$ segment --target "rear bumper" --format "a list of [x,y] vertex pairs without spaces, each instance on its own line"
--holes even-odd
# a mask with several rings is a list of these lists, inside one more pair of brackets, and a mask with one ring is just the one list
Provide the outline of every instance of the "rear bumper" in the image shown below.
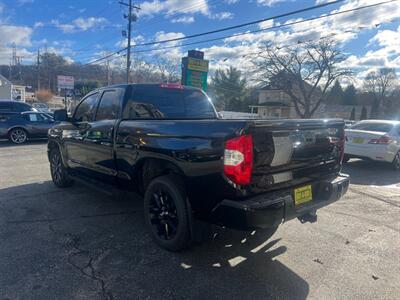
[[347,192],[350,180],[348,175],[342,174],[331,180],[312,182],[313,198],[311,202],[296,206],[294,204],[293,193],[293,189],[283,190],[264,194],[242,201],[224,200],[212,211],[212,218],[215,223],[236,229],[249,230],[257,228],[265,228],[278,226],[283,221],[287,221],[311,212],[315,212],[315,210],[328,205],[338,200]]
[[392,162],[397,152],[392,146],[381,145],[365,144],[359,145],[349,144],[345,144],[345,155],[351,158],[368,158],[374,160],[381,161]]

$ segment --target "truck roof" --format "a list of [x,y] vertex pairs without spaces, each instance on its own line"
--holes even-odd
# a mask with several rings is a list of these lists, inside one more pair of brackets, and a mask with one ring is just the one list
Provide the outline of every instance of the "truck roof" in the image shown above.
[[127,84],[117,84],[109,86],[102,87],[95,90],[102,90],[108,88],[115,88],[120,87],[125,88],[129,86],[139,87],[152,88],[158,87],[165,88],[177,88],[187,90],[200,90],[201,92],[201,89],[194,87],[182,85],[178,83],[131,83]]

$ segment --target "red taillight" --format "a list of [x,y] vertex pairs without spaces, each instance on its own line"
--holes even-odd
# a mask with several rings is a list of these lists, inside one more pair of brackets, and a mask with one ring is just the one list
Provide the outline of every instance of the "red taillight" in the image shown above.
[[390,137],[385,135],[378,138],[376,138],[370,139],[371,140],[367,143],[372,144],[389,144],[391,141]]
[[250,183],[253,164],[253,143],[251,135],[245,135],[235,138],[231,139],[227,141],[225,145],[224,158],[224,172],[226,176],[233,182],[239,185],[247,185]]

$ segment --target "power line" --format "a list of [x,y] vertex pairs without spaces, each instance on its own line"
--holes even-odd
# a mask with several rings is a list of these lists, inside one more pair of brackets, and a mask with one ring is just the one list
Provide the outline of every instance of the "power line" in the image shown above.
[[[243,27],[260,23],[265,21],[282,18],[288,16],[305,12],[320,8],[339,3],[345,0],[337,0],[330,2],[324,3],[305,8],[274,16],[250,22],[240,24],[233,26],[222,28],[216,30],[195,34],[183,37],[152,42],[133,45],[133,47],[152,45],[176,41],[197,37],[211,34],[225,31]],[[126,47],[109,54],[111,56],[126,50],[129,48]],[[109,57],[110,56],[105,56],[107,57],[97,59],[89,63],[94,63],[100,61]],[[394,1],[396,0],[391,0]]]
[[[189,35],[187,36],[164,40],[138,44],[134,45],[133,47],[145,46],[165,43],[193,38],[202,36],[221,32],[253,25],[267,21],[281,18],[313,10],[331,5],[339,3],[346,0],[337,0],[312,6],[298,10],[282,14],[275,16],[262,19],[250,22],[244,23],[215,30]],[[392,0],[395,1],[397,0]]]
[[[177,17],[189,13],[192,9],[197,8],[195,9],[200,9],[206,6],[214,3],[220,1],[218,0],[211,0],[206,3],[199,3],[184,7],[180,9],[177,9],[173,11],[168,13],[168,16],[172,16]],[[163,19],[159,20],[152,22],[148,23],[143,26],[137,26],[136,29],[143,30],[141,29],[147,28],[155,24],[157,24],[167,20],[168,19]],[[88,48],[89,44],[84,47],[77,49],[79,50],[73,50],[72,48],[72,52],[86,52],[93,51],[93,48],[91,47]],[[101,39],[98,43],[108,39],[107,35],[106,37]],[[110,41],[114,43],[118,41],[119,41],[119,37],[117,40]],[[110,42],[106,43],[110,45]],[[88,57],[92,57],[94,55],[92,55]]]
[[[216,0],[209,0],[209,1],[201,3],[200,4],[200,0],[197,4],[195,4],[172,11],[167,13],[168,16],[174,16],[175,18],[190,13],[193,9],[197,9],[198,10],[206,7],[220,1]],[[167,20],[168,19],[162,19],[160,20],[156,20],[156,21],[145,24],[142,26],[139,25],[137,28],[140,29],[147,28],[155,24],[157,24]]]
[[324,18],[328,18],[333,16],[351,12],[363,9],[374,7],[374,6],[386,4],[392,2],[399,0],[392,0],[388,1],[365,6],[355,8],[336,12],[326,15],[319,16],[301,20],[273,26],[266,28],[255,30],[227,35],[220,37],[188,43],[177,45],[169,46],[161,48],[155,49],[147,49],[131,51],[134,53],[142,53],[147,52],[160,51],[173,48],[185,47],[186,46],[210,42],[240,36],[261,32],[278,29],[295,25]]
[[[149,49],[135,50],[131,53],[140,53],[149,52],[160,51],[173,48],[185,47],[186,46],[204,43],[220,40],[232,37],[241,36],[249,34],[278,29],[281,28],[299,24],[319,19],[326,18],[333,16],[369,8],[394,2],[399,0],[391,0],[364,6],[358,7],[351,9],[340,11],[325,15],[322,15],[317,17],[313,17],[306,19],[292,22],[273,26],[266,28],[244,32],[227,35],[220,37],[204,40],[198,41],[177,45],[169,46],[161,48],[155,49]],[[127,47],[122,49],[114,53],[119,53],[123,51],[127,50]],[[99,60],[95,60],[93,63],[97,62]]]

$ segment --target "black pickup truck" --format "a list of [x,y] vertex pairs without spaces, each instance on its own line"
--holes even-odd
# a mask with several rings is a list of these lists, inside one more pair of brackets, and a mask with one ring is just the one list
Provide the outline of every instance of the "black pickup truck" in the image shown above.
[[68,117],[65,110],[55,111],[55,119],[61,122],[49,131],[48,154],[53,182],[58,187],[69,187],[76,179],[96,183],[101,182],[100,186],[134,190],[144,195],[144,211],[146,223],[156,243],[167,250],[180,250],[191,244],[197,233],[200,224],[215,224],[242,230],[253,230],[257,228],[269,228],[273,231],[280,223],[297,217],[303,222],[316,220],[316,210],[341,198],[348,189],[349,177],[340,173],[344,148],[344,122],[340,120],[225,120],[220,118],[209,98],[201,90],[174,84],[129,84],[102,88],[89,93],[77,106],[72,117]]

